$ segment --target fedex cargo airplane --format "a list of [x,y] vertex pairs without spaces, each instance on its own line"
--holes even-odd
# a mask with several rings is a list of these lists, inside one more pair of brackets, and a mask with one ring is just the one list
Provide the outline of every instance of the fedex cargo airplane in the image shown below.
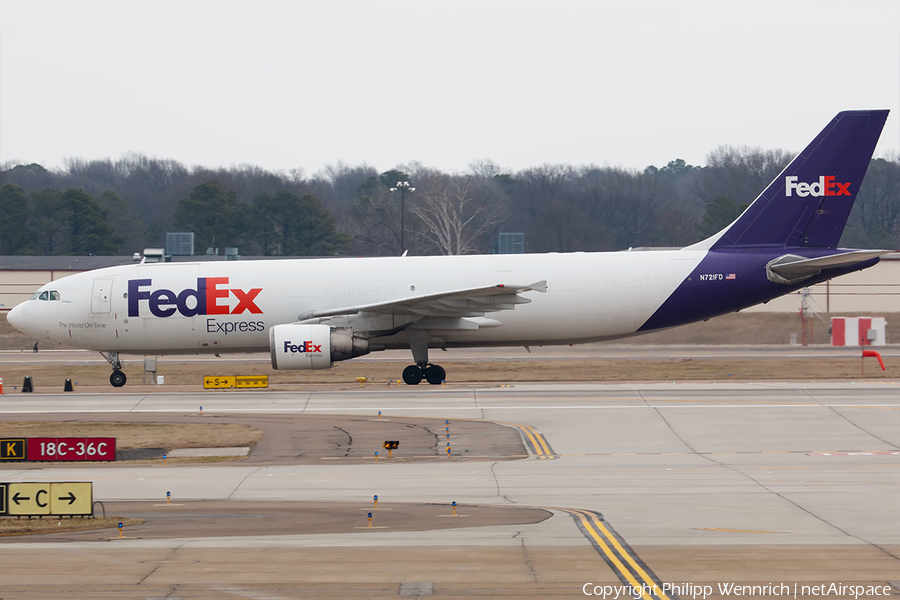
[[59,279],[41,287],[30,300],[15,307],[6,317],[13,326],[35,338],[101,352],[112,366],[111,385],[125,385],[120,354],[163,354],[270,352],[273,369],[319,369],[378,350],[410,348],[414,363],[403,370],[403,382],[439,384],[446,379],[445,369],[429,361],[429,349],[570,344],[616,339],[706,319],[762,303],[812,284],[873,266],[887,250],[853,250],[836,248],[889,111],[882,110],[840,112],[732,224],[710,238],[679,250],[590,253],[302,259],[298,260],[133,264],[96,270]]

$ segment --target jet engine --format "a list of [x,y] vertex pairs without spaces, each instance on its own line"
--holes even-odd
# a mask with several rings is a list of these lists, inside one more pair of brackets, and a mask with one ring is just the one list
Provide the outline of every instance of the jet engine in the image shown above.
[[305,370],[330,368],[334,362],[345,360],[370,353],[368,340],[354,335],[351,330],[333,328],[327,325],[317,324],[283,324],[271,327],[269,335],[272,367],[277,370],[285,370],[300,369]]

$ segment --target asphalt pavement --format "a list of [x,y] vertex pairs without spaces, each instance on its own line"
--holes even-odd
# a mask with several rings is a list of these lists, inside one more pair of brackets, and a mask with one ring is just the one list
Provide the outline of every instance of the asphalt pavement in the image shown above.
[[[267,597],[271,598],[430,595],[449,597],[570,597],[584,594],[584,585],[673,584],[710,585],[712,598],[723,597],[719,584],[826,584],[890,586],[900,579],[900,383],[536,384],[495,387],[366,388],[296,392],[117,393],[8,395],[0,397],[0,415],[38,420],[43,415],[105,413],[123,418],[178,415],[195,419],[198,405],[215,418],[326,415],[420,418],[514,424],[529,457],[509,460],[347,461],[321,459],[319,464],[251,464],[95,466],[7,465],[0,470],[5,481],[93,481],[95,497],[104,501],[159,504],[168,490],[178,503],[245,502],[264,507],[271,501],[273,520],[286,503],[358,504],[362,509],[375,493],[394,508],[405,505],[446,507],[450,500],[469,506],[526,507],[553,515],[540,521],[414,530],[391,528],[332,533],[273,532],[269,525],[237,535],[227,531],[116,540],[53,539],[0,541],[0,588],[3,598],[84,597]],[[536,453],[528,432],[542,436],[551,452]],[[692,597],[670,589],[666,597]]]

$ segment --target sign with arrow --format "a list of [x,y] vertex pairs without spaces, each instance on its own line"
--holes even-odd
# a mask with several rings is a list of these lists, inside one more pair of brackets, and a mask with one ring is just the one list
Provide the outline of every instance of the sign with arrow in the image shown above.
[[5,511],[0,514],[23,516],[39,516],[46,515],[63,516],[86,515],[92,514],[92,482],[65,482],[17,483],[0,483],[0,492],[3,492],[4,500],[0,505],[4,505]]

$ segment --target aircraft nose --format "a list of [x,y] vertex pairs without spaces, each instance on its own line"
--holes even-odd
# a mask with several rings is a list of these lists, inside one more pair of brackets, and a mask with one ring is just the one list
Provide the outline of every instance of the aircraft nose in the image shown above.
[[14,307],[7,315],[7,322],[19,331],[25,331],[23,330],[25,320],[24,318],[25,306],[23,303]]

